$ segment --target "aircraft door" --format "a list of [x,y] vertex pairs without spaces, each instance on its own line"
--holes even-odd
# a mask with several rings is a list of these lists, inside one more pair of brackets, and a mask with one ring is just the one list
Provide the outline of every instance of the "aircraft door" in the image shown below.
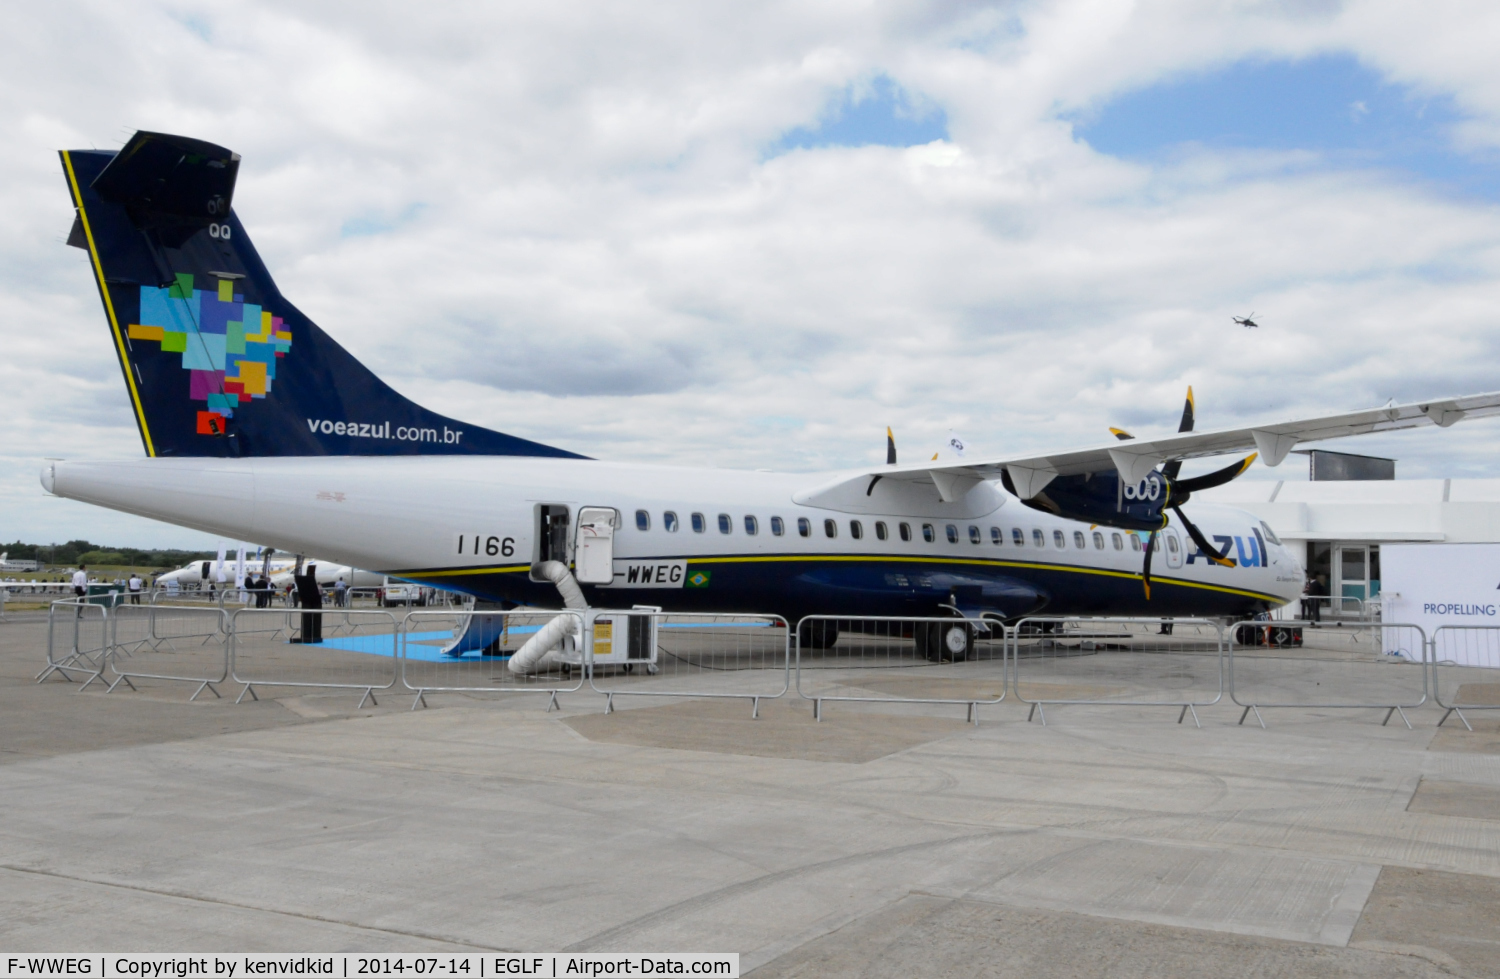
[[612,508],[596,507],[582,507],[579,514],[575,553],[576,557],[576,578],[582,584],[610,584],[613,580],[613,533],[619,519],[617,511]]
[[1162,544],[1166,563],[1169,568],[1182,568],[1184,560],[1184,549],[1181,540],[1175,528],[1167,527],[1161,532]]
[[530,579],[534,581],[543,581],[535,573],[535,565],[547,561],[558,561],[570,566],[573,556],[571,550],[569,507],[564,504],[540,504],[537,508],[536,554]]

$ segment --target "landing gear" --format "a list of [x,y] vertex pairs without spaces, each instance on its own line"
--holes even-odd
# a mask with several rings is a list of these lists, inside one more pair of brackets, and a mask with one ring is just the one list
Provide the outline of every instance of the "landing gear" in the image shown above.
[[830,648],[837,642],[839,635],[839,628],[837,622],[822,620],[802,623],[799,630],[798,642],[800,648],[821,650]]
[[918,649],[925,658],[934,662],[962,662],[972,657],[974,649],[975,632],[972,626],[965,622],[944,623],[918,623],[913,635]]

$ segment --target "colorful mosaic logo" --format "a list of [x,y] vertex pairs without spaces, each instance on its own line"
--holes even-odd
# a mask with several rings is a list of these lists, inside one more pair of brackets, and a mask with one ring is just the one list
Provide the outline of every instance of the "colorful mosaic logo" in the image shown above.
[[195,289],[192,274],[180,273],[169,288],[141,287],[140,322],[128,325],[129,339],[159,341],[162,351],[182,354],[181,367],[190,372],[190,399],[205,403],[206,408],[197,412],[197,433],[217,436],[225,431],[225,422],[240,404],[265,397],[273,386],[277,360],[289,351],[292,339],[281,318],[263,310],[259,305],[243,302],[243,296],[233,292],[233,279],[219,278],[216,292]]

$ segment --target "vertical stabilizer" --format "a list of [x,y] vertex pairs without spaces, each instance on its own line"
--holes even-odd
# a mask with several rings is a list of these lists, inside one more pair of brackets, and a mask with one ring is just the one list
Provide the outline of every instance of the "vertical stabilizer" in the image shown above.
[[424,409],[395,392],[281,296],[231,207],[240,156],[219,146],[184,137],[138,131],[120,152],[62,151],[61,159],[77,214],[68,242],[89,254],[146,453],[151,456],[250,456],[464,454],[583,458],[573,453],[461,422]]

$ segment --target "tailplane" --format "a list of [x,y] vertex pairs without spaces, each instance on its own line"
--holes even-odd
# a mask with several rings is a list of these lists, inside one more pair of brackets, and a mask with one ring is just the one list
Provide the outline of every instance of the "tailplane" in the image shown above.
[[458,454],[584,458],[574,453],[463,423],[425,409],[395,392],[281,296],[231,207],[240,156],[219,146],[184,137],[138,131],[120,152],[64,151],[60,154],[77,214],[67,243],[88,251],[145,449],[149,456],[260,456]]

